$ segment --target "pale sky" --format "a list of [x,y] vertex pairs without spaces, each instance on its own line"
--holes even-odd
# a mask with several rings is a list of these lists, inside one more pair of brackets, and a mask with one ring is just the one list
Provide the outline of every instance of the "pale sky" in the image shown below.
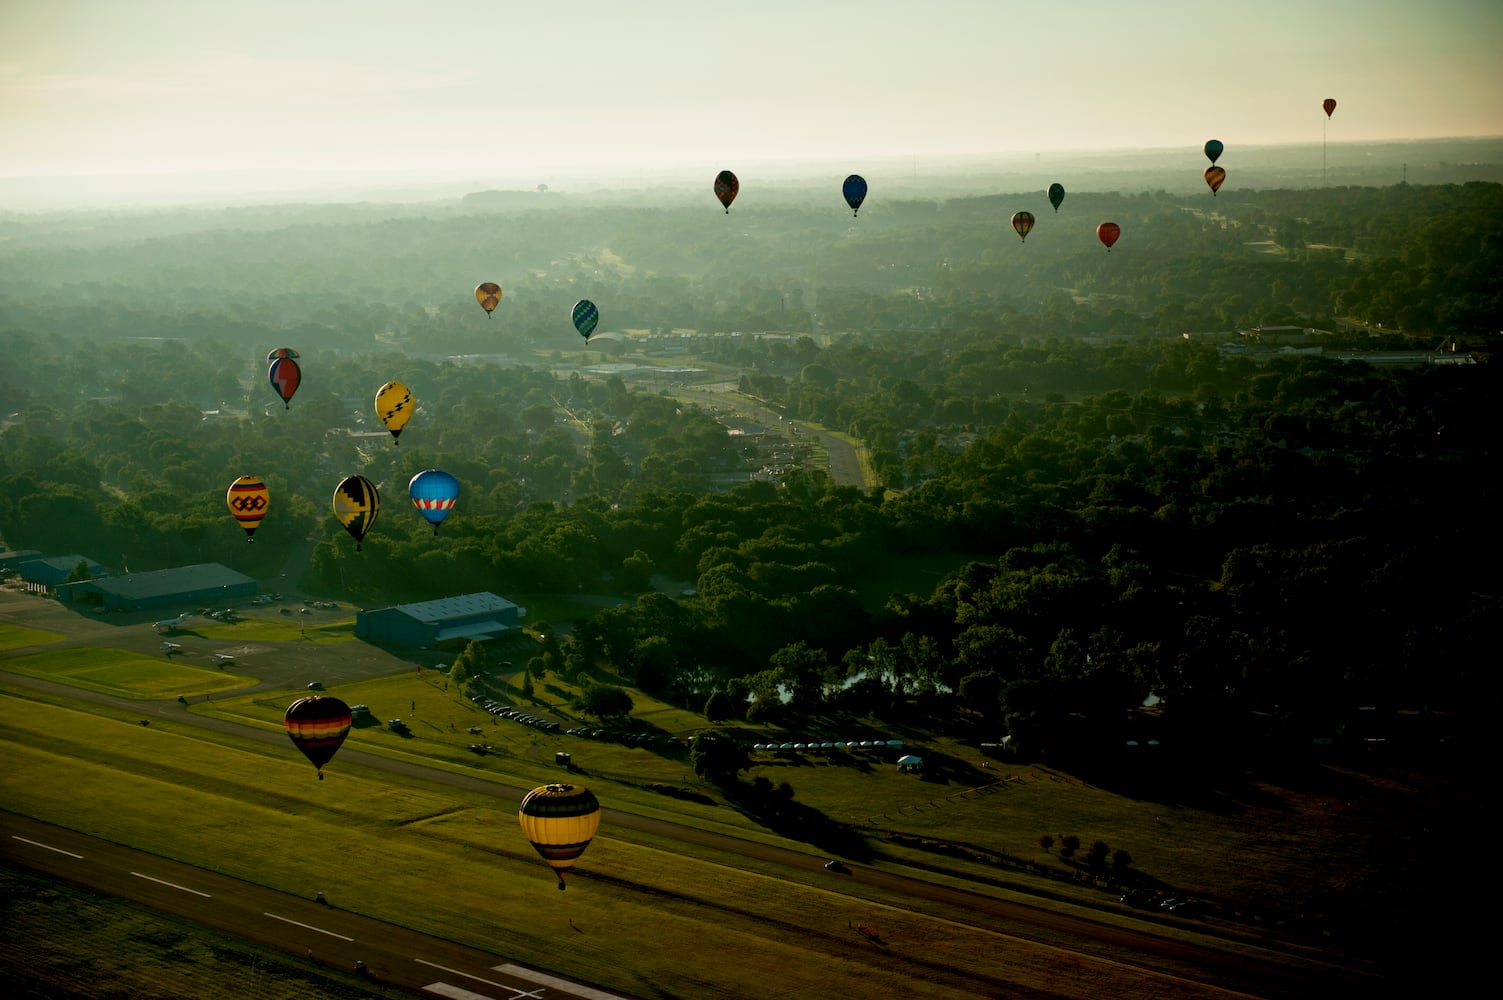
[[[545,167],[607,171],[718,168],[754,161],[830,160],[1200,146],[1208,137],[1239,145],[1330,142],[1503,135],[1503,2],[1494,0],[1266,0],[1251,5],[1188,0],[1079,0],[1052,6],[1035,0],[693,0],[235,0],[0,0],[0,177],[244,169],[404,170],[506,174]],[[1328,124],[1319,105],[1328,96],[1340,103]]]

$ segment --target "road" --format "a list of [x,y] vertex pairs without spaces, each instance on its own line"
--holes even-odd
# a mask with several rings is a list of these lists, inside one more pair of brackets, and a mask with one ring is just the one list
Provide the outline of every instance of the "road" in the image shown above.
[[684,397],[706,403],[720,410],[737,413],[754,419],[770,427],[797,427],[789,434],[796,440],[800,437],[815,438],[823,448],[828,458],[828,473],[834,485],[867,488],[878,484],[866,481],[858,447],[822,427],[798,422],[790,423],[779,413],[738,392],[728,383],[717,383],[698,386],[685,390]]
[[[1352,970],[1314,957],[1203,933],[1190,938],[1161,936],[1151,922],[1098,921],[1079,913],[1036,907],[987,894],[941,885],[885,867],[851,865],[849,875],[833,876],[823,871],[823,857],[798,850],[775,847],[672,822],[603,809],[603,821],[615,830],[639,831],[785,869],[792,880],[839,879],[841,891],[860,897],[886,892],[902,893],[920,913],[939,903],[977,927],[1031,941],[1070,940],[1081,955],[1254,996],[1272,997],[1313,995],[1336,988],[1371,988],[1372,980]],[[0,680],[12,685],[60,694],[82,701],[115,707],[147,718],[162,717],[286,749],[285,735],[186,711],[177,702],[142,701],[106,695],[32,677],[0,672]],[[119,638],[118,630],[87,616],[79,616],[49,600],[0,593],[0,620],[72,633],[67,643],[100,644],[104,638]],[[445,786],[519,801],[524,791],[486,780],[345,748],[340,760]],[[373,675],[408,668],[407,663],[363,645],[350,651],[339,673]],[[141,639],[154,647],[157,640],[148,624],[129,631],[148,633]],[[327,673],[330,646],[318,658]],[[384,958],[393,969],[400,956]],[[236,931],[262,939],[243,928]],[[262,680],[272,686],[288,684]]]

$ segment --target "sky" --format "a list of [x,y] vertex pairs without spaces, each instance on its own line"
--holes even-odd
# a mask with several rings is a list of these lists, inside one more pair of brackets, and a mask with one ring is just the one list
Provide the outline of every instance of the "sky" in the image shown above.
[[[1503,135],[1503,2],[1486,0],[1266,0],[1252,6],[1175,0],[1078,0],[1061,6],[1018,0],[775,0],[730,5],[666,0],[484,0],[0,0],[0,178],[270,170],[494,176],[718,169],[752,163],[1033,154],[1088,150],[1198,148],[1210,137],[1244,146]],[[1329,123],[1320,107],[1327,96],[1339,102]]]

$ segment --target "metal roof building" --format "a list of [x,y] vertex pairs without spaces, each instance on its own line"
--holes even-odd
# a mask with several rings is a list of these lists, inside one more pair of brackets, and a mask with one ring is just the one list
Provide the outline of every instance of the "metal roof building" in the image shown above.
[[355,633],[357,637],[375,641],[430,648],[451,640],[496,638],[519,628],[520,608],[513,603],[488,591],[361,612],[356,614]]
[[49,590],[67,582],[69,576],[76,571],[82,562],[91,576],[103,576],[104,570],[100,563],[81,555],[71,554],[69,555],[40,557],[23,560],[19,565],[19,574],[24,581],[42,585]]
[[192,607],[211,606],[232,598],[250,596],[256,593],[257,585],[254,579],[216,562],[59,585],[56,589],[59,598],[66,603],[81,603],[129,611],[175,606],[182,610]]

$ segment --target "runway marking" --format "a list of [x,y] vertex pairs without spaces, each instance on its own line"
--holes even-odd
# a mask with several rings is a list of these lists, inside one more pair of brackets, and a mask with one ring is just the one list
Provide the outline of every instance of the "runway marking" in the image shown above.
[[623,997],[519,966],[507,964],[495,968],[500,971],[519,978],[542,985],[555,987],[588,1000],[628,1000]]
[[151,881],[182,891],[194,894],[206,898],[212,898],[211,894],[203,892],[137,872],[133,871],[129,873],[136,877]]
[[[494,1000],[494,998],[443,982],[436,982],[422,987],[424,991],[454,1000]],[[525,992],[500,984],[490,984],[502,989],[509,989],[513,991],[513,1000],[519,997],[526,997],[541,998],[541,989],[529,992]]]
[[263,910],[263,915],[275,919],[297,926],[343,940],[351,943],[355,939],[334,932],[298,921]]
[[83,859],[83,856],[69,851],[40,842],[16,835],[12,835],[13,839],[68,856],[75,859]]
[[[413,959],[418,963],[451,974],[468,978],[493,987],[512,991],[514,1000],[518,997],[540,997],[542,990],[525,991],[460,970],[447,967],[422,959]],[[480,996],[445,983],[435,983],[423,988],[455,999],[453,1000],[467,1000],[471,997]],[[455,991],[454,993],[443,992],[450,990]]]

